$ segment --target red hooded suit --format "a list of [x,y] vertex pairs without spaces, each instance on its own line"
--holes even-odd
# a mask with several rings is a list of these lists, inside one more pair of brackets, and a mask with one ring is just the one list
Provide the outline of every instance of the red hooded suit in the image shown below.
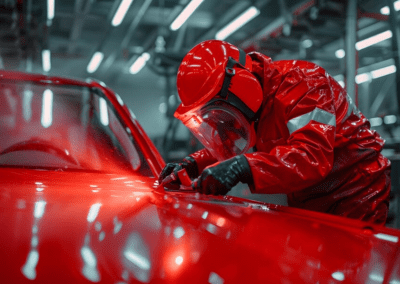
[[[245,154],[250,166],[254,183],[250,186],[251,192],[268,194],[287,193],[289,206],[334,214],[381,224],[386,221],[390,188],[390,161],[380,154],[384,141],[375,131],[370,129],[370,123],[356,107],[344,89],[322,68],[310,62],[291,60],[274,62],[267,56],[255,52],[249,54],[253,61],[253,73],[261,83],[264,96],[259,119],[255,125],[257,137],[255,152]],[[191,155],[196,161],[200,172],[207,166],[217,161],[204,149]]]

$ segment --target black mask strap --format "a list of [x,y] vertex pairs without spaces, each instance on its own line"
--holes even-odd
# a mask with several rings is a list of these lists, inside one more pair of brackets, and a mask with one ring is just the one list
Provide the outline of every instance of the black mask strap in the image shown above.
[[239,48],[239,62],[238,62],[231,57],[229,57],[225,70],[225,76],[223,84],[221,89],[220,94],[223,98],[226,98],[228,94],[228,91],[232,77],[235,75],[235,71],[233,67],[236,65],[242,65],[243,68],[245,66],[246,58],[246,54],[243,50]]

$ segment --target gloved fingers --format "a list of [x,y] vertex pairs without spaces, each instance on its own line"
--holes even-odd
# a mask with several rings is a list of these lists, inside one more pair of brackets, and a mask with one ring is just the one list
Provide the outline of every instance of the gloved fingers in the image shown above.
[[192,187],[197,191],[204,194],[209,195],[217,195],[224,194],[229,191],[224,186],[224,185],[219,182],[219,180],[214,177],[209,169],[207,169],[203,171],[203,172],[198,179],[197,179],[192,183]]
[[204,185],[203,178],[203,173],[199,178],[195,179],[192,183],[192,188],[200,193],[205,194],[209,194],[208,189],[206,186],[202,186]]
[[178,164],[174,163],[168,163],[164,168],[159,176],[158,180],[160,184],[167,176],[168,176],[173,172],[175,168]]

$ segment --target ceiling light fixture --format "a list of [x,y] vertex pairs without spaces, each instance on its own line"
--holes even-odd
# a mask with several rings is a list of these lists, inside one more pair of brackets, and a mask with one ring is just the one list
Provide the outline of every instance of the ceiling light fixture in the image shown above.
[[41,123],[44,128],[48,128],[52,123],[53,102],[53,93],[50,89],[46,89],[43,94],[42,102],[42,106]]
[[144,53],[136,59],[134,63],[133,63],[129,69],[129,72],[132,74],[137,74],[146,64],[146,63],[150,58],[150,54],[146,52]]
[[343,58],[344,58],[345,54],[345,51],[342,49],[338,49],[340,50],[336,50],[335,55],[336,57],[340,59]]
[[[381,14],[388,15],[390,14],[390,10],[388,6],[385,6],[381,8],[381,11],[380,9]],[[396,11],[399,11],[400,9],[400,0],[399,0],[395,2],[394,3],[394,7]]]
[[51,21],[54,17],[55,1],[53,0],[47,0],[47,19]]
[[104,57],[104,54],[101,52],[95,52],[92,57],[87,67],[87,71],[88,73],[92,73],[96,71],[98,68]]
[[397,116],[395,115],[388,115],[384,117],[383,120],[385,124],[392,124],[396,123],[397,119]]
[[43,69],[45,72],[49,72],[51,69],[51,56],[50,51],[51,50],[46,49],[42,50],[42,63]]
[[254,6],[251,6],[239,16],[223,28],[216,33],[215,38],[219,40],[223,40],[250,21],[254,18],[260,14],[260,10]]
[[134,0],[122,0],[113,18],[111,23],[113,27],[120,25],[124,18],[131,5],[133,1]]
[[[390,30],[386,30],[388,31],[383,32],[369,38],[357,42],[355,46],[357,50],[361,50],[368,47],[378,43],[382,41],[386,40],[392,37],[392,33]],[[335,56],[338,58],[343,58],[345,55],[345,51],[342,49],[338,49],[337,51],[336,49]]]
[[368,119],[370,123],[371,127],[376,127],[382,125],[383,120],[382,119],[381,117],[373,117],[375,118],[370,118]]
[[396,67],[395,65],[391,65],[389,66],[372,71],[371,72],[371,77],[374,79],[388,75],[396,72]]
[[169,28],[173,31],[175,31],[179,29],[187,20],[194,12],[200,5],[204,0],[192,0],[182,11],[178,16],[172,23]]
[[356,75],[355,80],[356,83],[359,84],[369,81],[371,78],[371,77],[370,73],[366,72],[368,73],[364,73]]
[[369,80],[379,78],[396,72],[396,67],[395,65],[391,65],[386,67],[378,69],[368,72],[357,75],[355,79],[356,83],[359,84],[369,81]]
[[383,32],[371,37],[364,40],[360,41],[356,43],[356,49],[359,50],[360,50],[383,41],[392,37],[392,33],[390,30],[386,30],[388,31]]

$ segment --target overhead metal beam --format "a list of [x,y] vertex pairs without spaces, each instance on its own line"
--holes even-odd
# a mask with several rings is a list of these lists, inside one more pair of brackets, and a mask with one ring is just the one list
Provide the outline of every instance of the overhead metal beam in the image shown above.
[[396,77],[396,89],[398,105],[398,113],[400,113],[400,31],[399,22],[397,18],[397,12],[394,8],[394,1],[392,0],[386,0],[390,10],[389,20],[390,26],[392,33],[392,43],[393,57],[395,62],[396,70],[397,68]]
[[388,91],[392,88],[394,81],[394,77],[390,76],[387,76],[378,94],[373,102],[372,102],[369,113],[370,113],[370,117],[374,117],[377,116],[379,110],[385,100],[385,99],[388,95],[392,95]]
[[[261,30],[256,33],[255,35],[241,43],[240,46],[241,48],[245,49],[258,44],[258,42],[262,41],[269,37],[272,33],[283,27],[287,22],[287,16],[281,15],[275,19],[269,24]],[[290,9],[289,10],[292,15],[300,13],[306,9],[315,5],[315,0],[306,0],[302,1]],[[270,1],[268,1],[264,4],[266,4]]]
[[236,3],[226,12],[220,16],[218,21],[216,21],[212,28],[208,30],[205,34],[200,37],[197,42],[194,43],[193,46],[200,42],[204,40],[210,39],[215,37],[216,32],[235,17],[236,16],[242,12],[252,4],[248,1],[236,1]]
[[347,12],[346,21],[346,37],[345,45],[346,63],[346,89],[348,94],[354,102],[358,105],[358,98],[356,92],[356,86],[355,79],[357,67],[357,53],[355,47],[357,35],[357,0],[348,0]]
[[118,57],[121,52],[128,47],[129,44],[135,30],[138,26],[142,20],[145,14],[152,2],[152,0],[145,0],[131,24],[128,29],[125,36],[122,40],[121,43],[120,48],[116,50],[109,55],[107,59],[101,67],[101,72],[106,72],[108,69],[114,62]]
[[76,0],[74,10],[74,19],[72,27],[70,34],[68,47],[67,52],[70,54],[74,52],[82,31],[83,25],[87,15],[89,12],[92,5],[95,1],[96,0],[87,0],[85,5],[82,10],[81,8],[84,1],[85,0]]

